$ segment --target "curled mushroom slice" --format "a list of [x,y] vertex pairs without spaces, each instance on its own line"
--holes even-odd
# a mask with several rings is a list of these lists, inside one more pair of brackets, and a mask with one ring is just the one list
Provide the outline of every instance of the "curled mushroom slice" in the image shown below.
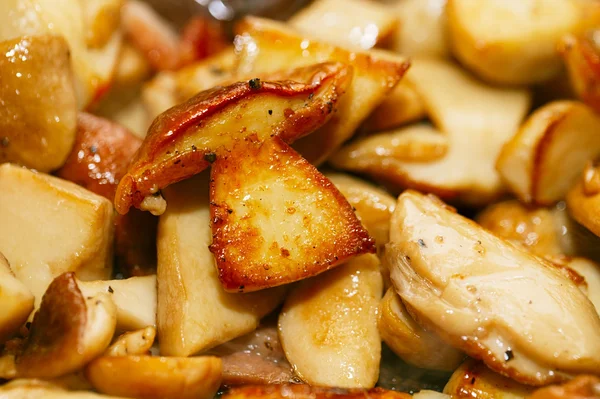
[[552,385],[539,389],[532,394],[528,399],[596,399],[600,397],[600,380],[597,376],[585,375],[581,375],[568,382],[561,385]]
[[104,351],[109,345],[115,330],[116,320],[116,311],[115,306],[108,295],[103,293],[92,297],[84,297],[77,285],[74,273],[70,272],[56,277],[45,292],[40,308],[35,315],[26,341],[22,353],[17,354],[16,359],[17,374],[21,377],[51,378],[61,376],[79,369]]
[[299,32],[280,22],[254,17],[246,17],[236,25],[237,36],[234,43],[239,59],[237,73],[243,76],[250,74],[267,74],[282,69],[307,65],[319,62],[341,62],[353,67],[353,77],[335,115],[314,134],[298,141],[294,146],[301,154],[313,164],[318,165],[322,163],[347,140],[351,137],[359,126],[401,79],[410,65],[404,58],[396,54],[374,49],[367,52],[352,51],[331,44],[311,34]]
[[378,324],[380,334],[384,342],[404,361],[420,368],[451,371],[455,370],[465,356],[463,352],[449,345],[434,333],[423,328],[413,320],[393,288],[389,288],[380,304],[380,316]]
[[15,277],[6,258],[0,252],[0,309],[3,309],[0,313],[0,346],[15,333],[27,320],[34,307],[34,298],[30,291]]
[[522,126],[517,134],[505,144],[497,160],[497,169],[510,188],[523,202],[549,205],[564,198],[570,188],[584,169],[586,162],[593,160],[600,155],[600,137],[596,134],[600,127],[600,117],[593,110],[582,103],[574,101],[559,101],[547,104],[534,112]]
[[467,397],[475,399],[526,399],[536,388],[522,384],[494,372],[481,362],[473,359],[467,359],[455,370],[447,384],[444,388],[444,392],[452,397]]
[[[431,59],[415,59],[411,67],[410,79],[419,93],[436,128],[444,134],[447,141],[447,152],[441,157],[424,162],[408,162],[397,159],[371,156],[364,160],[349,159],[346,147],[333,157],[332,163],[337,167],[367,174],[396,189],[408,187],[432,192],[444,198],[473,205],[485,204],[499,196],[504,189],[494,163],[502,147],[515,133],[529,106],[529,94],[526,90],[500,88],[486,85],[478,81],[450,62]],[[393,151],[393,144],[379,150],[384,154],[386,150]],[[365,140],[375,140],[375,135]]]
[[85,372],[88,379],[97,391],[110,395],[144,399],[211,399],[216,394],[221,382],[222,364],[219,358],[206,356],[183,358],[177,357],[131,356],[103,356],[92,361],[86,368]]
[[339,173],[329,173],[325,175],[340,191],[354,209],[359,219],[374,239],[378,248],[382,248],[389,241],[389,221],[395,206],[395,199],[389,194],[383,190],[367,182],[352,176]]
[[578,96],[581,100],[597,111],[600,111],[600,53],[598,44],[595,39],[597,36],[597,29],[584,34],[576,35],[570,34],[563,37],[559,45],[559,51],[563,58],[569,74],[571,85]]
[[138,330],[128,332],[121,335],[110,346],[106,351],[104,355],[111,356],[143,355],[148,353],[154,342],[156,331],[155,327],[149,325],[148,327]]
[[483,360],[488,367],[517,381],[532,385],[541,385],[563,380],[575,374],[589,372],[594,373],[600,369],[600,319],[593,305],[579,288],[557,268],[540,258],[495,236],[468,219],[456,214],[436,198],[424,196],[411,190],[400,195],[391,223],[390,242],[386,248],[386,262],[395,288],[410,312],[418,323],[433,330],[445,340],[473,357]]
[[120,331],[124,331],[133,330],[156,325],[157,293],[157,288],[156,275],[139,277],[132,277],[127,279],[115,280],[77,281],[79,287],[85,297],[94,296],[101,293],[109,295],[116,307],[117,323],[116,328]]
[[277,137],[257,145],[246,144],[235,149],[214,163],[211,172],[211,216],[213,236],[210,250],[215,256],[220,280],[226,290],[231,291],[248,292],[292,282],[324,272],[359,254],[375,251],[374,243],[360,223],[349,204],[333,184],[312,165]]
[[290,293],[279,316],[279,330],[282,346],[287,358],[299,378],[312,385],[351,388],[371,388],[377,383],[381,353],[381,341],[377,328],[377,307],[381,298],[383,287],[378,258],[374,255],[363,255],[317,278],[304,281]]
[[118,212],[124,215],[131,206],[141,207],[143,201],[170,184],[190,177],[205,169],[216,160],[224,156],[239,142],[261,142],[273,136],[280,136],[283,140],[290,142],[315,130],[330,118],[351,77],[351,69],[339,63],[325,63],[297,69],[282,77],[283,81],[272,82],[255,79],[205,91],[160,115],[153,123],[140,149],[131,164],[127,173],[120,181],[115,198],[115,205]]
[[325,399],[411,399],[409,394],[391,391],[381,388],[373,388],[368,390],[358,389],[324,388],[300,384],[290,384],[286,385],[249,385],[230,389],[223,397],[225,399]]

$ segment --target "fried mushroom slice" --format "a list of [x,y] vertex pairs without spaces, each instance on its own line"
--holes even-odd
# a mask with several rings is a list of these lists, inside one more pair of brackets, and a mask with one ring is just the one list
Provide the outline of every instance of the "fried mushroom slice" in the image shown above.
[[581,375],[568,382],[561,385],[552,385],[536,390],[528,399],[596,399],[600,398],[600,378],[589,375]]
[[35,315],[23,349],[15,358],[18,377],[52,378],[61,376],[80,369],[106,349],[110,343],[115,330],[116,320],[116,308],[109,296],[103,293],[92,297],[84,297],[77,285],[74,273],[70,272],[60,275],[51,283],[43,297],[40,308]]
[[[530,95],[526,90],[500,88],[486,85],[476,80],[455,65],[447,61],[430,59],[415,59],[410,70],[411,81],[419,93],[436,128],[446,136],[448,149],[444,156],[428,162],[405,162],[388,158],[377,157],[351,162],[347,158],[348,152],[344,147],[332,160],[333,165],[340,168],[365,173],[383,182],[388,186],[397,190],[408,187],[434,193],[442,198],[472,205],[486,204],[500,195],[504,189],[494,163],[502,147],[516,132],[529,106]],[[359,161],[367,164],[362,167]],[[374,136],[366,139],[375,140]]]
[[150,276],[132,277],[127,279],[111,280],[77,281],[77,284],[85,297],[94,296],[101,293],[105,293],[109,295],[116,306],[117,316],[117,323],[116,327],[118,331],[125,331],[141,329],[147,326],[156,326],[157,294],[157,286],[156,275],[148,275]]
[[318,165],[322,163],[347,140],[351,137],[359,126],[400,80],[410,65],[402,56],[380,50],[371,50],[367,52],[359,52],[340,48],[312,35],[301,33],[280,22],[253,17],[246,17],[236,25],[237,36],[234,42],[236,50],[239,54],[237,73],[243,76],[250,74],[264,75],[281,69],[309,65],[318,62],[340,62],[352,66],[354,72],[352,81],[331,120],[312,135],[298,141],[294,147],[313,164]]
[[11,262],[11,266],[15,275],[34,295],[37,308],[46,289],[55,277],[65,272],[74,271],[81,280],[108,279],[112,271],[113,207],[108,200],[72,183],[56,177],[32,171],[10,164],[1,164],[0,172],[0,249]]
[[467,397],[475,399],[526,399],[536,388],[519,383],[496,373],[479,361],[474,359],[467,359],[455,370],[447,384],[444,388],[444,392],[452,397]]
[[290,292],[279,317],[279,333],[283,349],[296,374],[303,380],[311,385],[350,388],[373,388],[377,382],[381,355],[381,341],[377,328],[377,308],[382,295],[383,283],[379,267],[379,259],[374,255],[363,255],[319,277],[304,281]]
[[189,356],[206,350],[253,331],[258,327],[260,319],[276,308],[284,298],[286,287],[281,287],[248,294],[227,293],[220,283],[214,257],[209,250],[211,239],[211,227],[208,188],[208,176],[201,175],[169,187],[164,191],[170,206],[160,219],[158,233],[158,265],[157,270],[158,292],[157,323],[160,348],[160,354],[168,356]]
[[205,91],[187,101],[164,112],[152,124],[142,146],[131,164],[127,173],[120,181],[115,198],[115,205],[118,212],[124,215],[133,206],[140,208],[144,200],[169,185],[197,174],[221,157],[225,156],[239,141],[261,142],[272,136],[279,136],[288,143],[309,133],[329,120],[351,77],[351,69],[339,63],[325,63],[297,69],[286,74],[282,81],[272,82],[255,79]]
[[565,254],[561,239],[561,222],[559,212],[555,209],[528,207],[516,200],[507,200],[489,206],[478,215],[476,221],[482,226],[503,239],[522,245],[533,253],[540,256]]
[[452,345],[463,350],[472,357],[481,359],[491,369],[522,383],[533,385],[541,385],[564,380],[578,373],[594,373],[600,370],[600,319],[593,305],[579,288],[556,267],[544,260],[491,234],[470,220],[456,214],[436,198],[408,191],[400,195],[391,223],[390,242],[386,248],[386,261],[395,288],[410,312],[418,323],[431,329]]
[[417,367],[426,369],[452,371],[457,367],[465,356],[463,352],[449,345],[434,333],[423,328],[413,320],[393,288],[389,288],[380,303],[378,328],[382,339],[402,360]]
[[559,52],[562,56],[567,69],[571,85],[578,97],[585,103],[597,111],[600,111],[600,53],[595,37],[597,37],[597,30],[593,30],[583,34],[570,34],[563,37],[560,42],[559,47]]
[[352,176],[339,173],[327,173],[326,176],[340,191],[354,209],[359,219],[373,238],[378,248],[382,248],[389,241],[389,221],[395,206],[395,199],[385,191],[363,180]]
[[387,5],[363,0],[317,0],[295,14],[288,22],[292,26],[300,31],[317,37],[321,37],[347,48],[355,48],[365,50],[370,49],[386,39],[396,28],[398,20],[391,7]]
[[597,312],[600,314],[600,265],[597,263],[585,258],[577,257],[567,260],[567,267],[573,270],[578,274],[583,277],[584,280],[585,292],[588,297],[595,307]]
[[392,391],[381,388],[373,388],[368,390],[358,389],[324,388],[300,384],[290,384],[286,385],[249,385],[230,389],[223,397],[223,399],[327,399],[411,399],[409,394]]
[[108,356],[147,355],[154,342],[156,331],[155,327],[149,326],[145,328],[125,333],[119,336],[107,349],[104,354]]
[[44,380],[34,379],[17,379],[0,386],[0,397],[3,399],[35,399],[39,398],[52,399],[119,399],[118,397],[108,396],[87,391],[82,391],[78,390],[74,391],[67,390],[59,385]]
[[505,144],[498,158],[496,166],[503,179],[520,200],[526,203],[549,205],[564,198],[570,188],[584,169],[586,162],[593,160],[600,155],[600,139],[596,133],[600,128],[600,117],[596,115],[592,109],[577,101],[558,101],[547,104],[536,110],[526,121],[515,136]]
[[92,361],[85,369],[86,376],[97,391],[110,395],[144,399],[210,399],[214,397],[221,383],[222,366],[220,358],[206,356],[185,358],[177,357],[131,356],[103,356]]
[[447,7],[448,24],[453,54],[468,68],[484,79],[497,84],[530,84],[537,83],[550,79],[560,71],[561,65],[560,58],[556,50],[556,45],[561,36],[577,29],[583,16],[576,0],[526,0],[515,2],[499,0],[480,2],[469,0],[449,0]]
[[68,43],[61,37],[50,35],[24,37],[0,43],[0,82],[0,96],[3,105],[0,109],[0,162],[13,162],[45,172],[57,169],[64,163],[74,142],[77,110],[75,91],[72,78],[71,62]]
[[220,281],[226,291],[249,292],[288,283],[316,275],[332,268],[357,255],[376,251],[374,243],[355,215],[350,205],[332,183],[315,168],[278,137],[257,145],[247,144],[236,148],[213,164],[211,171],[211,216],[213,237],[210,249],[215,256]]
[[3,309],[0,313],[0,345],[12,336],[27,320],[30,314],[33,310],[34,302],[34,297],[24,284],[15,277],[6,258],[0,252],[0,309]]

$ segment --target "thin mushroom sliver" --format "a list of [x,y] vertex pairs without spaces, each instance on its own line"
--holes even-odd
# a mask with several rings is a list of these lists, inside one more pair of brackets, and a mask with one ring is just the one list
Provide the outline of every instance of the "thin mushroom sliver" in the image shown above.
[[600,368],[600,319],[593,305],[579,288],[555,266],[540,258],[495,236],[471,221],[451,211],[437,198],[408,191],[400,195],[392,220],[392,227],[385,259],[395,288],[410,312],[420,324],[432,329],[450,344],[463,350],[472,357],[479,358],[490,368],[517,381],[532,385],[542,385],[567,379],[578,373],[597,373]]

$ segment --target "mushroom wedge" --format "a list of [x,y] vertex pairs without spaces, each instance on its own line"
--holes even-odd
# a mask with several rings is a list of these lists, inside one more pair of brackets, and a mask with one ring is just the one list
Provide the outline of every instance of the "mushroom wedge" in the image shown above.
[[258,145],[245,143],[214,163],[211,172],[211,200],[212,242],[210,249],[215,256],[221,282],[226,291],[249,292],[292,282],[316,275],[332,268],[357,255],[375,251],[375,244],[354,213],[352,207],[334,185],[312,165],[277,136]]
[[278,81],[262,81],[257,78],[223,87],[217,87],[200,93],[191,99],[164,112],[155,119],[140,149],[134,158],[127,173],[120,181],[115,198],[115,207],[119,213],[125,214],[132,205],[140,208],[144,200],[151,201],[155,193],[169,185],[195,175],[226,154],[238,142],[261,142],[273,136],[279,136],[288,143],[311,132],[329,120],[337,106],[338,100],[345,90],[351,76],[350,68],[340,63],[324,63],[294,70],[287,74],[277,74]]
[[541,385],[564,380],[578,373],[597,373],[600,368],[600,319],[593,305],[572,281],[552,264],[491,234],[470,220],[458,215],[435,197],[422,195],[413,191],[407,191],[400,196],[391,222],[390,242],[386,247],[385,261],[390,269],[393,284],[411,314],[419,324],[434,331],[450,344],[483,361],[491,369],[522,383],[533,385]]
[[526,120],[515,136],[504,145],[496,163],[496,168],[512,192],[523,202],[545,205],[550,205],[565,198],[569,189],[576,181],[579,175],[584,169],[586,162],[596,159],[600,154],[600,136],[596,133],[600,128],[600,118],[593,109],[578,101],[556,101],[539,108]]
[[115,330],[116,320],[116,307],[107,294],[102,293],[92,297],[84,297],[77,285],[74,273],[68,272],[55,278],[44,295],[40,308],[36,313],[22,351],[15,356],[17,376],[22,377],[49,378],[58,377],[80,369],[97,356],[103,353],[110,343]]

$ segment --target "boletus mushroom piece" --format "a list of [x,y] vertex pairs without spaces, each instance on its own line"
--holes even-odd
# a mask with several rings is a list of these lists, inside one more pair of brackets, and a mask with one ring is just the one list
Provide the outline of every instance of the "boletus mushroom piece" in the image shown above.
[[74,272],[67,272],[55,278],[44,295],[39,309],[35,315],[22,350],[15,357],[17,377],[51,378],[58,377],[80,369],[97,356],[103,353],[110,343],[115,330],[116,320],[116,308],[108,294],[102,293],[85,298],[79,289]]
[[464,351],[471,357],[480,359],[491,369],[524,384],[541,385],[562,381],[581,373],[597,373],[600,369],[600,319],[593,305],[579,288],[558,267],[490,233],[472,221],[457,214],[435,197],[422,195],[413,191],[406,191],[399,197],[391,223],[390,242],[386,247],[386,263],[390,269],[393,285],[411,314],[419,324],[431,329],[450,344]]
[[203,92],[188,101],[165,112],[156,119],[128,171],[119,184],[115,200],[117,211],[126,213],[131,205],[161,214],[165,208],[164,199],[156,195],[160,189],[201,172],[211,164],[210,196],[212,235],[211,251],[215,256],[221,282],[226,291],[249,292],[285,284],[315,275],[336,266],[357,255],[375,251],[375,244],[357,218],[348,202],[329,180],[287,144],[312,132],[329,120],[351,77],[351,68],[342,63],[323,63],[296,69],[287,74],[275,73],[273,82],[255,79]]

